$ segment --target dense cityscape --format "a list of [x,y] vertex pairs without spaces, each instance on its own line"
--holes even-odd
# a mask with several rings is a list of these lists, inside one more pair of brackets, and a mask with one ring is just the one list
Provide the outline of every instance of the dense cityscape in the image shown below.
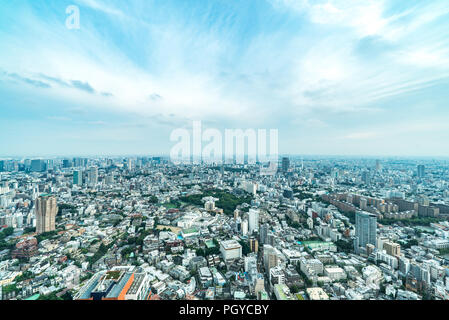
[[449,169],[447,160],[385,158],[285,156],[279,159],[278,170],[274,175],[260,175],[260,164],[174,164],[166,157],[72,158],[37,159],[6,159],[0,161],[0,295],[3,300],[449,300]]

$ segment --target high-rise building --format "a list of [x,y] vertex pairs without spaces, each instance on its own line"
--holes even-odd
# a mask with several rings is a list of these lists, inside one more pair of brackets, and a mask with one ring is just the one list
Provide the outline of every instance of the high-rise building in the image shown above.
[[370,185],[371,181],[371,176],[369,171],[363,171],[362,174],[362,182],[367,185]]
[[98,168],[96,167],[91,167],[88,172],[88,182],[89,186],[95,186],[98,182]]
[[44,171],[44,162],[42,160],[38,159],[36,160],[32,160],[31,163],[31,171],[34,172],[40,172]]
[[265,270],[268,274],[270,271],[270,269],[277,266],[279,261],[279,258],[277,250],[273,247],[271,245],[265,244],[263,247],[263,258]]
[[250,208],[248,215],[248,220],[249,232],[252,233],[256,230],[259,230],[259,210],[251,209]]
[[75,170],[73,173],[73,184],[75,185],[82,186],[83,182],[83,174],[81,170]]
[[134,159],[129,158],[127,161],[127,169],[130,171],[134,170],[135,166],[135,162]]
[[107,185],[111,185],[114,184],[114,174],[112,173],[107,176],[106,177],[106,183]]
[[376,160],[376,171],[381,171],[382,169],[382,165],[380,160]]
[[55,221],[58,209],[55,197],[48,195],[44,195],[37,198],[35,206],[36,222],[36,232],[39,234],[47,232],[54,231],[55,229]]
[[287,172],[290,166],[290,161],[288,157],[283,157],[282,160],[282,172]]
[[86,163],[87,163],[87,159],[81,158],[75,158],[74,157],[73,162],[74,167],[85,167]]
[[246,236],[248,233],[248,220],[246,219],[244,219],[241,224],[242,234],[242,235]]
[[251,237],[249,240],[249,244],[251,252],[253,252],[257,253],[258,251],[258,241],[255,237]]
[[423,165],[418,165],[417,168],[417,174],[418,178],[423,178],[425,175],[425,166]]
[[266,223],[265,223],[260,227],[259,238],[260,242],[262,245],[266,243],[267,242],[267,238],[269,229],[269,225]]
[[360,248],[366,248],[366,245],[369,244],[376,245],[377,225],[377,216],[373,214],[366,212],[356,212],[356,217],[355,238],[356,236],[355,243],[355,249],[358,253]]
[[72,161],[68,159],[64,159],[63,162],[63,168],[68,168],[72,167]]

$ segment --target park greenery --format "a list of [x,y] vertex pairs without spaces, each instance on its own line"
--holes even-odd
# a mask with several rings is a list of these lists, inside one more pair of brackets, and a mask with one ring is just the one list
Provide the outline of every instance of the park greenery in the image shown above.
[[440,219],[432,217],[413,217],[415,218],[397,220],[395,219],[383,219],[379,220],[379,223],[386,225],[391,225],[396,223],[408,226],[430,226],[431,223],[438,223]]
[[208,189],[210,190],[205,190],[202,194],[192,195],[179,198],[183,202],[199,206],[203,206],[203,201],[201,200],[205,197],[210,196],[220,199],[216,203],[216,207],[223,209],[223,212],[228,215],[232,215],[236,208],[244,203],[250,203],[253,198],[249,193],[244,196],[239,197],[228,192],[216,189]]
[[91,265],[98,261],[98,260],[104,256],[113,245],[113,243],[112,243],[107,246],[102,243],[101,243],[98,250],[97,250],[93,256],[88,258],[87,260],[89,263]]

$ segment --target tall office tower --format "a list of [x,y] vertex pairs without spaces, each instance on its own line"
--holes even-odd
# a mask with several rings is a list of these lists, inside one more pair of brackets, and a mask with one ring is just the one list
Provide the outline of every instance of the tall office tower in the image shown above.
[[64,159],[63,162],[63,168],[68,168],[72,167],[72,161],[68,159]]
[[425,175],[425,166],[423,165],[418,165],[417,168],[417,174],[418,178],[423,178]]
[[83,182],[83,174],[81,170],[77,170],[73,172],[73,184],[75,185],[82,186]]
[[91,167],[88,172],[88,182],[89,186],[95,186],[98,182],[98,168],[96,167]]
[[74,158],[73,161],[73,165],[76,167],[81,167],[79,168],[85,167],[87,163],[87,159],[83,158]]
[[252,233],[256,230],[260,229],[259,228],[259,210],[251,209],[250,209],[248,214],[249,226],[249,232]]
[[269,225],[266,223],[264,223],[260,228],[259,236],[259,240],[262,245],[266,243],[267,242],[267,238],[269,229]]
[[380,160],[376,160],[376,171],[380,171],[382,169],[382,165]]
[[360,248],[366,248],[366,245],[369,244],[376,245],[377,223],[377,216],[373,214],[365,212],[356,212],[356,217],[355,238],[356,236],[355,243],[355,251],[359,252]]
[[4,160],[0,160],[0,172],[6,171],[5,170],[5,161]]
[[364,184],[369,185],[370,185],[371,181],[371,176],[369,171],[363,171],[362,174],[362,180]]
[[107,185],[111,185],[114,184],[114,174],[112,173],[107,176],[106,177],[106,183]]
[[290,161],[288,157],[283,157],[282,160],[282,172],[287,172],[290,166]]
[[54,160],[47,160],[46,162],[47,170],[53,170],[54,168]]
[[43,195],[36,199],[35,209],[36,219],[36,232],[39,234],[47,232],[54,231],[55,229],[55,221],[58,209],[55,197],[48,195]]
[[31,163],[31,171],[34,172],[40,172],[44,171],[43,168],[43,161],[38,159],[36,160],[32,160]]
[[80,158],[75,158],[74,157],[73,162],[74,167],[82,167],[82,159]]
[[127,163],[127,168],[130,172],[131,171],[135,168],[134,162],[134,159],[128,158]]

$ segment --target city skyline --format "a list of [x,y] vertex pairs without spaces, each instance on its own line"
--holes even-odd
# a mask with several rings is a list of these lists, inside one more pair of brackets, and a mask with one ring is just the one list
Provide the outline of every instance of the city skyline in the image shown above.
[[[102,301],[160,301],[152,306],[167,315],[206,318],[234,316],[276,317],[287,310],[285,302],[301,309],[313,301],[338,301],[346,314],[352,301],[449,301],[449,2],[443,0],[135,0],[0,0],[0,280],[0,304],[14,306],[16,301],[83,301],[92,307]],[[85,317],[91,310],[79,308]]]
[[[278,0],[235,2],[166,1],[162,3],[143,1],[128,1],[125,10],[120,1],[76,0],[70,1],[49,1],[44,4],[28,1],[0,4],[0,39],[5,47],[0,54],[0,97],[2,101],[1,134],[2,156],[110,155],[115,154],[168,154],[171,146],[170,133],[177,128],[190,128],[192,120],[202,120],[206,126],[223,130],[227,128],[274,128],[279,130],[279,154],[290,154],[405,157],[418,156],[449,157],[447,142],[449,138],[447,101],[449,78],[448,4],[444,1],[364,1],[300,1]],[[80,30],[66,28],[67,8],[76,5],[80,12]]]

